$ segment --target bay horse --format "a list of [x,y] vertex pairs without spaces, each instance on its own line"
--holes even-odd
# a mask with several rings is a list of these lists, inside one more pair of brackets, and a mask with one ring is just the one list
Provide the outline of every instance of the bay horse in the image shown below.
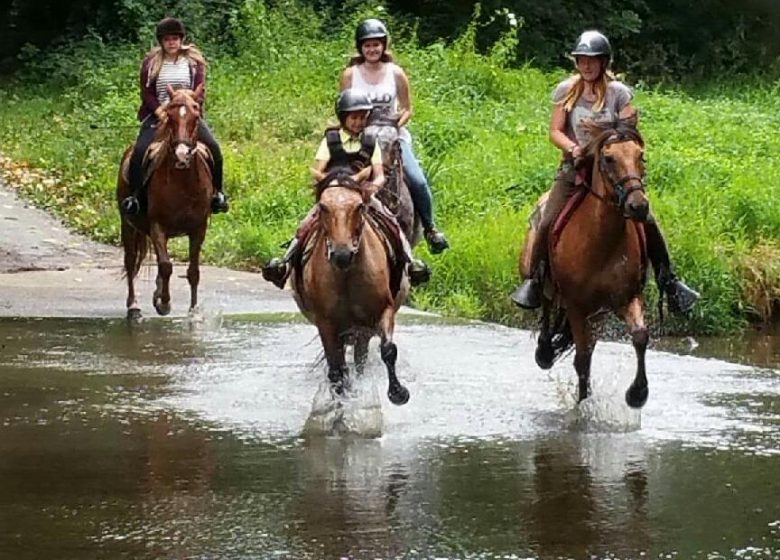
[[384,172],[387,179],[384,187],[378,192],[377,197],[395,214],[401,228],[413,248],[422,240],[422,225],[418,214],[415,209],[409,188],[404,176],[397,116],[378,112],[372,113],[365,133],[375,136],[382,152]]
[[328,377],[335,394],[343,394],[348,371],[345,359],[345,346],[352,341],[355,345],[355,364],[365,363],[369,339],[378,334],[381,338],[380,353],[388,374],[388,397],[393,404],[402,405],[409,400],[409,392],[399,381],[396,374],[397,347],[393,340],[396,313],[408,295],[409,284],[404,266],[397,266],[391,246],[369,207],[371,198],[377,191],[377,187],[363,187],[339,171],[333,171],[316,185],[318,225],[306,244],[303,258],[295,263],[291,280],[295,300],[300,310],[318,329],[328,367]]
[[[211,201],[214,191],[210,164],[211,155],[206,146],[197,141],[198,127],[201,116],[199,100],[202,94],[202,85],[193,91],[184,89],[174,90],[169,86],[170,101],[166,109],[168,121],[158,127],[156,138],[145,158],[149,161],[145,174],[148,179],[146,211],[129,217],[121,212],[121,237],[124,250],[124,271],[127,279],[128,291],[126,303],[128,319],[140,319],[141,313],[136,297],[134,282],[151,243],[157,260],[156,288],[153,295],[153,304],[158,314],[167,315],[171,311],[169,283],[173,268],[167,249],[168,239],[187,235],[189,239],[189,263],[187,275],[191,293],[190,311],[194,310],[198,304],[199,265],[201,248],[205,238],[211,213]],[[132,146],[124,152],[117,183],[116,195],[118,203],[130,194],[127,172]]]
[[[548,237],[549,272],[544,292],[541,327],[536,352],[537,365],[548,370],[557,358],[574,343],[575,347],[574,365],[578,378],[578,398],[580,402],[589,396],[591,360],[596,341],[595,329],[606,313],[614,313],[626,323],[637,357],[636,376],[626,393],[626,403],[633,408],[642,408],[648,397],[645,356],[649,335],[645,322],[643,292],[648,264],[642,222],[649,218],[649,204],[645,191],[644,141],[637,129],[636,117],[608,123],[587,122],[592,140],[583,148],[584,156],[578,166],[590,173],[573,199],[581,199],[578,206],[572,200],[562,212]],[[528,278],[534,219],[520,263],[521,273]],[[569,204],[574,209],[567,213]]]

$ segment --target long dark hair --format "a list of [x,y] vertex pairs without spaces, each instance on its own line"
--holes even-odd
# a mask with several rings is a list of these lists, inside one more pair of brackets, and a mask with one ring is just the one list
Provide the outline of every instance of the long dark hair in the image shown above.
[[[353,66],[361,64],[367,61],[366,60],[363,54],[359,52],[359,54],[352,56],[349,62],[348,66]],[[392,53],[386,48],[380,58],[380,62],[390,63],[394,63],[395,59]]]

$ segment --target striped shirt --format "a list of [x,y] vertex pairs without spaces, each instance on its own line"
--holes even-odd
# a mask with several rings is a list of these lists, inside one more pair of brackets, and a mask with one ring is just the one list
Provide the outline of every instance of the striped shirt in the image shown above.
[[167,90],[167,86],[171,85],[174,90],[180,87],[190,89],[192,86],[192,78],[189,59],[186,57],[178,57],[176,62],[164,61],[156,81],[156,92],[158,100],[161,104],[169,103],[170,97]]

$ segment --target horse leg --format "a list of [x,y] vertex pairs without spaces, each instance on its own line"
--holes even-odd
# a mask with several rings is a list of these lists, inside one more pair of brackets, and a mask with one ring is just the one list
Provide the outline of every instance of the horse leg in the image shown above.
[[371,337],[369,334],[364,334],[363,332],[359,332],[355,337],[354,352],[354,358],[356,370],[359,375],[362,375],[364,372],[368,354],[369,344]]
[[333,391],[338,395],[343,395],[347,370],[345,359],[345,353],[343,341],[334,325],[330,323],[322,323],[317,325],[320,337],[322,342],[328,368],[328,378],[331,383]]
[[134,284],[136,273],[136,269],[140,259],[143,259],[143,254],[139,254],[137,250],[139,243],[143,244],[144,238],[138,236],[144,236],[144,234],[136,230],[123,220],[121,230],[121,235],[124,252],[124,265],[128,288],[128,292],[126,301],[127,315],[127,320],[134,321],[141,319],[142,314],[137,301]]
[[383,313],[380,322],[380,334],[381,338],[380,349],[381,357],[387,368],[389,385],[388,390],[388,397],[393,404],[402,405],[408,402],[410,395],[409,391],[399,382],[396,373],[397,347],[393,340],[395,310],[392,306],[388,306]]
[[574,365],[578,378],[578,402],[581,402],[590,396],[591,391],[590,384],[590,374],[591,362],[594,345],[590,324],[586,316],[576,312],[569,310],[568,315],[576,348],[574,360]]
[[646,403],[649,391],[646,374],[645,359],[646,350],[649,339],[649,332],[645,324],[642,303],[639,298],[634,298],[622,311],[622,315],[628,326],[632,341],[637,357],[637,369],[635,378],[626,393],[626,403],[633,408],[640,408]]
[[550,331],[550,321],[551,305],[546,299],[543,305],[539,336],[535,353],[535,361],[540,368],[546,370],[551,368],[554,363],[555,356],[552,341],[552,334]]
[[201,250],[205,237],[205,226],[196,232],[189,235],[189,265],[187,271],[187,277],[190,287],[191,294],[190,313],[197,307],[198,301],[198,287],[200,278],[199,263]]
[[167,315],[171,312],[170,300],[169,283],[173,268],[167,249],[167,237],[158,224],[153,224],[150,229],[150,235],[157,259],[158,269],[158,274],[156,280],[156,288],[153,295],[153,304],[159,315]]

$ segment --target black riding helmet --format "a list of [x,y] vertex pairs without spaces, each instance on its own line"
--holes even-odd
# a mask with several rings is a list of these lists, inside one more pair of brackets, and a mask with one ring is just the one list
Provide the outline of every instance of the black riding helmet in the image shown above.
[[344,124],[346,114],[350,112],[361,111],[372,111],[373,105],[367,93],[361,90],[353,88],[349,88],[342,91],[339,95],[336,102],[336,113],[342,125]]
[[606,36],[598,31],[594,30],[590,30],[582,33],[579,37],[575,45],[570,54],[573,56],[583,55],[584,56],[603,56],[612,59],[612,51],[610,43]]
[[159,43],[167,35],[178,35],[183,39],[186,35],[186,30],[182,21],[172,17],[166,17],[159,22],[156,29],[156,37]]
[[357,28],[355,34],[355,43],[357,51],[360,52],[362,43],[369,39],[380,39],[386,46],[389,38],[389,35],[386,27],[382,21],[373,18],[363,21]]

